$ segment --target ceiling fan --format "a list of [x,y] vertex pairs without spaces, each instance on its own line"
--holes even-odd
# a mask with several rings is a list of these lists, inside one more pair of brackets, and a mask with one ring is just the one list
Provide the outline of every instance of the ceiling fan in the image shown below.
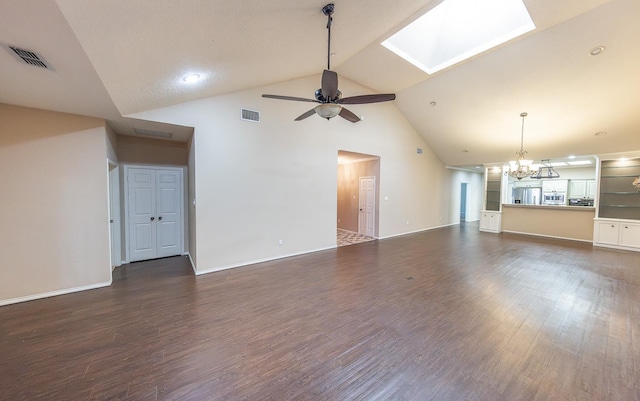
[[328,120],[338,115],[343,118],[354,123],[362,120],[352,112],[341,105],[374,103],[391,101],[396,98],[395,94],[384,94],[362,95],[342,98],[342,94],[338,89],[338,78],[337,73],[331,70],[330,60],[331,54],[331,34],[332,16],[334,12],[334,4],[327,4],[322,9],[323,14],[328,17],[327,29],[328,31],[328,43],[327,68],[323,72],[321,82],[321,88],[316,90],[314,99],[277,95],[263,94],[262,97],[267,98],[286,100],[319,103],[319,105],[297,117],[294,121],[300,121],[316,114]]

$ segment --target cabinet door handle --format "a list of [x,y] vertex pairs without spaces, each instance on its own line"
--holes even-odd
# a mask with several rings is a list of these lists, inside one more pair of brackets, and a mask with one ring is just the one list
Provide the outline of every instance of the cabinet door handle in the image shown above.
[[614,226],[616,225],[611,225],[612,228],[616,227]]
[[623,227],[626,229],[629,227],[627,226]]
[[151,217],[150,220],[153,221],[155,220],[155,217]]

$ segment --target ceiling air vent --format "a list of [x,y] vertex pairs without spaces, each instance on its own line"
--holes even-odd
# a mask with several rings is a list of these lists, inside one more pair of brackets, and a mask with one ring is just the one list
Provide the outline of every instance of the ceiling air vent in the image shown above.
[[18,48],[17,47],[9,46],[10,49],[21,59],[26,63],[31,65],[48,69],[49,68],[41,56],[32,51],[27,50]]
[[168,139],[172,138],[172,134],[171,132],[167,132],[151,130],[139,128],[134,128],[134,132],[138,135],[142,136],[158,138],[163,138]]
[[260,122],[260,113],[257,111],[250,110],[242,108],[241,109],[241,120],[255,122]]

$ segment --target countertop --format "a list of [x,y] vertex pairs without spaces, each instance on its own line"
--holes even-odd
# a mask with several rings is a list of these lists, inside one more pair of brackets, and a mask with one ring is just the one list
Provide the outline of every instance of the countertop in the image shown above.
[[574,211],[591,211],[595,212],[595,207],[591,206],[571,206],[561,205],[563,206],[555,205],[537,205],[515,204],[511,204],[503,203],[502,206],[505,207],[521,208],[528,209],[540,209],[551,210]]

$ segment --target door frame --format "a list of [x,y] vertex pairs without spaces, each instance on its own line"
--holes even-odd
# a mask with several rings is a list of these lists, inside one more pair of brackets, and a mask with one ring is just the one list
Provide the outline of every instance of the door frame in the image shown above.
[[108,188],[109,210],[109,226],[110,264],[112,272],[117,267],[122,265],[122,253],[121,248],[122,244],[121,231],[121,215],[120,192],[120,167],[118,163],[107,158],[108,170]]
[[180,214],[182,217],[183,221],[180,227],[181,255],[185,254],[185,247],[186,243],[185,238],[185,234],[188,230],[188,217],[186,214],[185,199],[187,199],[185,179],[186,179],[187,166],[144,165],[132,164],[123,165],[124,174],[123,172],[124,180],[122,187],[124,194],[124,238],[125,258],[124,263],[130,263],[129,241],[130,231],[129,211],[128,174],[130,169],[176,170],[180,170],[182,177],[180,196]]
[[373,192],[374,193],[373,200],[373,211],[372,215],[373,217],[372,230],[371,237],[375,237],[375,230],[377,222],[376,219],[376,191],[377,183],[376,176],[362,176],[358,178],[358,234],[363,235],[367,235],[360,232],[361,224],[361,219],[362,213],[360,213],[360,209],[361,201],[360,197],[362,192],[362,179],[373,179]]

